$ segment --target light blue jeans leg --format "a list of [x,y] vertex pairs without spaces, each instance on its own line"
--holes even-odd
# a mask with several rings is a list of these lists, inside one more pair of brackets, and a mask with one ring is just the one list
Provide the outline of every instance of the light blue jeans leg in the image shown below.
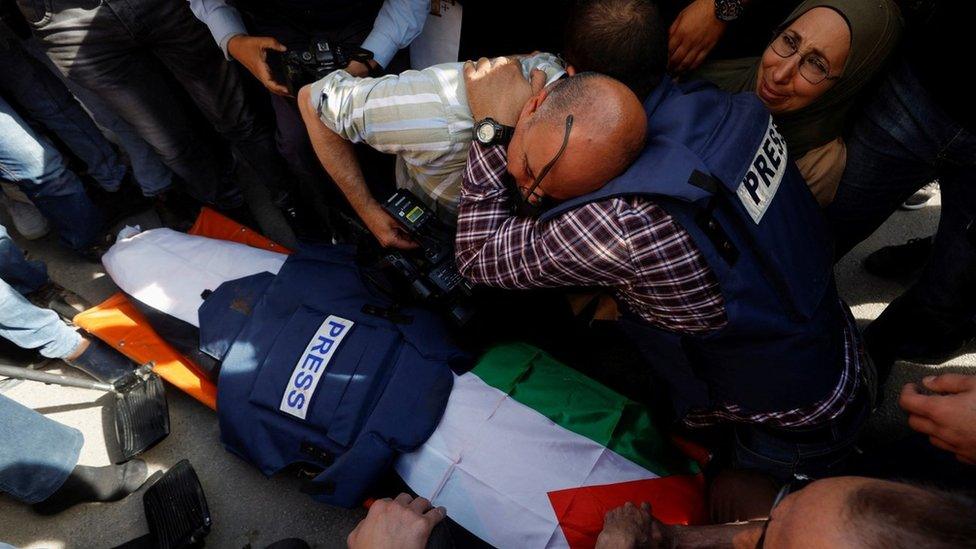
[[12,240],[4,226],[0,224],[0,278],[22,294],[27,294],[38,289],[49,280],[44,262],[26,260],[22,251]]
[[154,150],[137,132],[134,128],[121,118],[96,94],[66,78],[47,56],[37,42],[36,38],[32,37],[24,43],[28,52],[50,69],[54,75],[60,79],[74,95],[106,136],[124,150],[130,161],[134,178],[142,191],[143,195],[148,197],[157,196],[172,186],[172,172],[162,161]]
[[62,358],[71,354],[81,342],[81,336],[62,321],[54,311],[40,308],[32,304],[20,293],[4,281],[0,279],[0,336],[25,349],[38,349],[43,356],[50,358]]
[[58,231],[63,242],[73,249],[81,249],[92,243],[103,228],[103,221],[100,213],[89,199],[79,178],[65,166],[63,157],[49,141],[36,133],[4,99],[0,96],[0,178],[16,183]]
[[52,420],[0,394],[0,490],[25,503],[32,504],[45,500],[62,485],[76,465],[84,440],[81,432]]

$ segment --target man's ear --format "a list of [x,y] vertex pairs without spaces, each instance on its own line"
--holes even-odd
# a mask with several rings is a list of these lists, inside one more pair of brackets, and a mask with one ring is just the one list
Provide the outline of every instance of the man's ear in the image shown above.
[[522,111],[520,112],[519,119],[520,122],[526,119],[535,113],[548,96],[548,92],[546,88],[543,88],[528,100],[523,107]]
[[567,64],[565,68],[567,75],[571,77],[576,75],[578,71],[577,70],[574,65],[570,64]]

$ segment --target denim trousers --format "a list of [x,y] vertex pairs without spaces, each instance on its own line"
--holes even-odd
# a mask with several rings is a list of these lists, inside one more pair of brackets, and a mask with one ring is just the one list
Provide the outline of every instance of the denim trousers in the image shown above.
[[45,500],[60,488],[77,463],[84,440],[81,432],[52,420],[0,394],[0,490],[20,501],[31,504]]
[[0,337],[7,339],[22,348],[37,349],[44,356],[50,358],[62,358],[72,353],[81,341],[81,336],[63,322],[54,311],[37,307],[29,302],[23,295],[39,288],[49,279],[43,264],[39,262],[27,261],[19,248],[13,243],[4,227],[0,224]]
[[23,44],[33,57],[41,62],[57,77],[61,80],[68,89],[78,100],[104,134],[124,151],[130,162],[133,176],[144,196],[151,197],[159,195],[171,187],[173,180],[172,171],[164,164],[155,151],[138,133],[135,129],[121,118],[97,95],[65,77],[44,52],[36,38],[32,37]]
[[205,26],[192,15],[187,2],[164,0],[16,0],[47,54],[64,75],[97,95],[148,142],[172,171],[186,182],[188,192],[200,201],[212,204],[219,202],[224,192],[219,186],[227,172],[218,151],[197,132],[171,84],[173,78],[183,88],[218,132],[231,143],[238,157],[250,165],[264,184],[273,188],[288,188],[287,167],[277,151],[269,126],[261,121],[249,104],[238,71],[222,55]]
[[89,116],[65,86],[46,66],[29,54],[17,38],[12,35],[4,40],[4,33],[0,29],[0,74],[10,75],[0,80],[0,94],[17,108],[21,115],[33,122],[41,125],[64,142],[78,158],[85,162],[89,173],[102,188],[112,191],[117,190],[127,170],[110,143],[99,130]]
[[733,430],[734,440],[732,456],[732,464],[734,468],[761,471],[784,483],[797,478],[817,479],[846,473],[856,452],[856,445],[861,431],[868,419],[871,409],[870,400],[867,389],[862,389],[841,414],[827,425],[813,429],[778,429],[755,425],[734,425]]
[[940,108],[921,84],[907,62],[895,64],[855,125],[847,143],[847,165],[834,200],[825,212],[836,242],[837,258],[841,257],[880,226],[904,200],[930,181],[939,179],[942,196],[942,211],[931,258],[920,277],[908,291],[916,303],[929,312],[948,321],[970,319],[976,311],[976,211],[976,133],[960,125]]
[[16,183],[58,231],[63,242],[72,249],[81,249],[91,244],[103,228],[102,216],[86,194],[81,180],[66,167],[63,157],[47,139],[37,134],[33,129],[4,98],[0,95],[0,178]]

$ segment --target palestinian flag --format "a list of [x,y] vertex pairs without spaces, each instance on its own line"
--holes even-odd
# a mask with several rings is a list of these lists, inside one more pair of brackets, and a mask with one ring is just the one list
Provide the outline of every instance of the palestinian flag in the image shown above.
[[510,344],[491,349],[471,372],[457,377],[443,419],[429,440],[418,450],[399,459],[395,469],[415,492],[446,508],[450,517],[480,538],[497,547],[592,547],[602,526],[604,513],[629,501],[651,503],[654,515],[667,524],[699,523],[703,517],[703,480],[696,464],[685,457],[655,429],[646,408],[610,390],[533,347],[522,344]]

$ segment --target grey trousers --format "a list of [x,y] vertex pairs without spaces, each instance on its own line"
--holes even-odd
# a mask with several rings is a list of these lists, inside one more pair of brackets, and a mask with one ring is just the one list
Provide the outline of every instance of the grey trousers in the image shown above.
[[247,102],[238,72],[222,55],[205,26],[194,17],[185,1],[176,0],[16,0],[49,57],[68,78],[95,93],[108,104],[151,145],[170,169],[186,182],[191,195],[206,203],[233,206],[220,201],[230,194],[219,187],[225,173],[219,155],[209,143],[196,134],[162,71],[167,70],[186,91],[220,134],[230,141],[239,157],[251,166],[266,185],[272,188],[287,188],[287,167],[278,153],[269,127],[261,122]]

